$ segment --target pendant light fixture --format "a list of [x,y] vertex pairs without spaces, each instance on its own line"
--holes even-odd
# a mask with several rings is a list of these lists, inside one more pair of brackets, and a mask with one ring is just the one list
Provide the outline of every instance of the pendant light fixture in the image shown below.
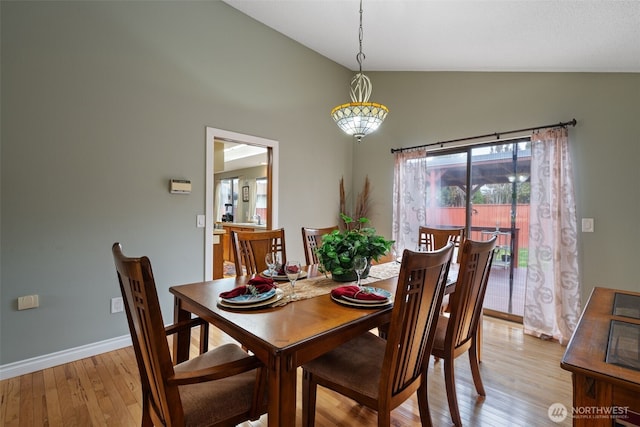
[[363,137],[375,131],[385,119],[389,111],[387,107],[381,104],[370,102],[368,101],[372,91],[372,85],[369,78],[362,73],[362,63],[365,58],[362,48],[363,32],[362,17],[363,13],[362,4],[362,0],[360,0],[359,53],[355,56],[359,65],[359,72],[352,78],[351,83],[350,97],[352,102],[336,106],[331,112],[331,116],[340,128],[346,133],[355,137],[359,143]]

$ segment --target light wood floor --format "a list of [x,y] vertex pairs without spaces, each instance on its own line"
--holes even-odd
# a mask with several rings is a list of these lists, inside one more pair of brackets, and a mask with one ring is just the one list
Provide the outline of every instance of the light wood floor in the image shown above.
[[[485,317],[484,328],[483,360],[481,370],[487,395],[485,399],[478,398],[472,383],[467,356],[460,356],[456,361],[457,387],[462,420],[465,426],[571,426],[570,418],[559,424],[551,422],[547,415],[548,406],[558,401],[571,409],[571,375],[558,367],[565,348],[554,342],[540,340],[523,334],[521,325]],[[66,427],[111,426],[139,426],[141,417],[140,390],[137,368],[132,348],[129,347],[0,382],[0,426],[62,426]],[[376,426],[376,413],[350,400],[319,388],[316,426]],[[448,410],[441,362],[434,363],[432,359],[429,371],[429,398],[434,426],[452,426]],[[420,426],[417,401],[413,397],[392,413],[391,426]],[[211,344],[232,341],[212,327]],[[267,415],[255,422],[242,424],[243,427],[267,427]],[[298,390],[298,421],[301,416],[299,385]]]

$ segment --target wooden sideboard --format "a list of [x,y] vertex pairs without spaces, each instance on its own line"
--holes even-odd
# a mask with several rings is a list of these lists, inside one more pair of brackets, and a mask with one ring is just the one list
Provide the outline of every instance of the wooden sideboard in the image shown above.
[[562,368],[572,373],[573,391],[573,408],[568,410],[574,426],[604,427],[621,426],[640,426],[640,293],[596,287],[592,292],[574,333],[568,345],[561,363]]

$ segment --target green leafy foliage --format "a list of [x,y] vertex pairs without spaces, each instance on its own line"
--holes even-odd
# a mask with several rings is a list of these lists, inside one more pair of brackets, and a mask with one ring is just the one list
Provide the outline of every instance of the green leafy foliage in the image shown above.
[[337,275],[341,275],[353,270],[353,260],[356,255],[360,255],[366,257],[371,261],[373,260],[377,261],[384,255],[388,253],[394,241],[388,240],[381,236],[376,234],[375,228],[367,227],[369,220],[366,218],[361,218],[357,221],[341,213],[341,216],[346,225],[346,230],[342,231],[336,230],[331,233],[324,236],[322,240],[322,245],[315,250],[321,263],[319,271],[326,272],[331,272]]

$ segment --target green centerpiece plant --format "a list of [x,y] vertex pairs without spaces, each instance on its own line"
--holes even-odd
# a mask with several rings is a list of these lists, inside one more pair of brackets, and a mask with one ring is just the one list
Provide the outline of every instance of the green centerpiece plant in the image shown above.
[[346,226],[344,230],[336,230],[322,237],[322,245],[316,251],[320,264],[320,272],[331,273],[334,280],[342,282],[355,281],[357,277],[353,267],[353,260],[358,254],[368,259],[368,267],[362,275],[362,279],[368,276],[370,266],[372,261],[378,261],[383,256],[388,253],[394,241],[386,239],[382,236],[376,234],[375,228],[367,226],[369,220],[363,217],[356,221],[345,214],[340,215]]

